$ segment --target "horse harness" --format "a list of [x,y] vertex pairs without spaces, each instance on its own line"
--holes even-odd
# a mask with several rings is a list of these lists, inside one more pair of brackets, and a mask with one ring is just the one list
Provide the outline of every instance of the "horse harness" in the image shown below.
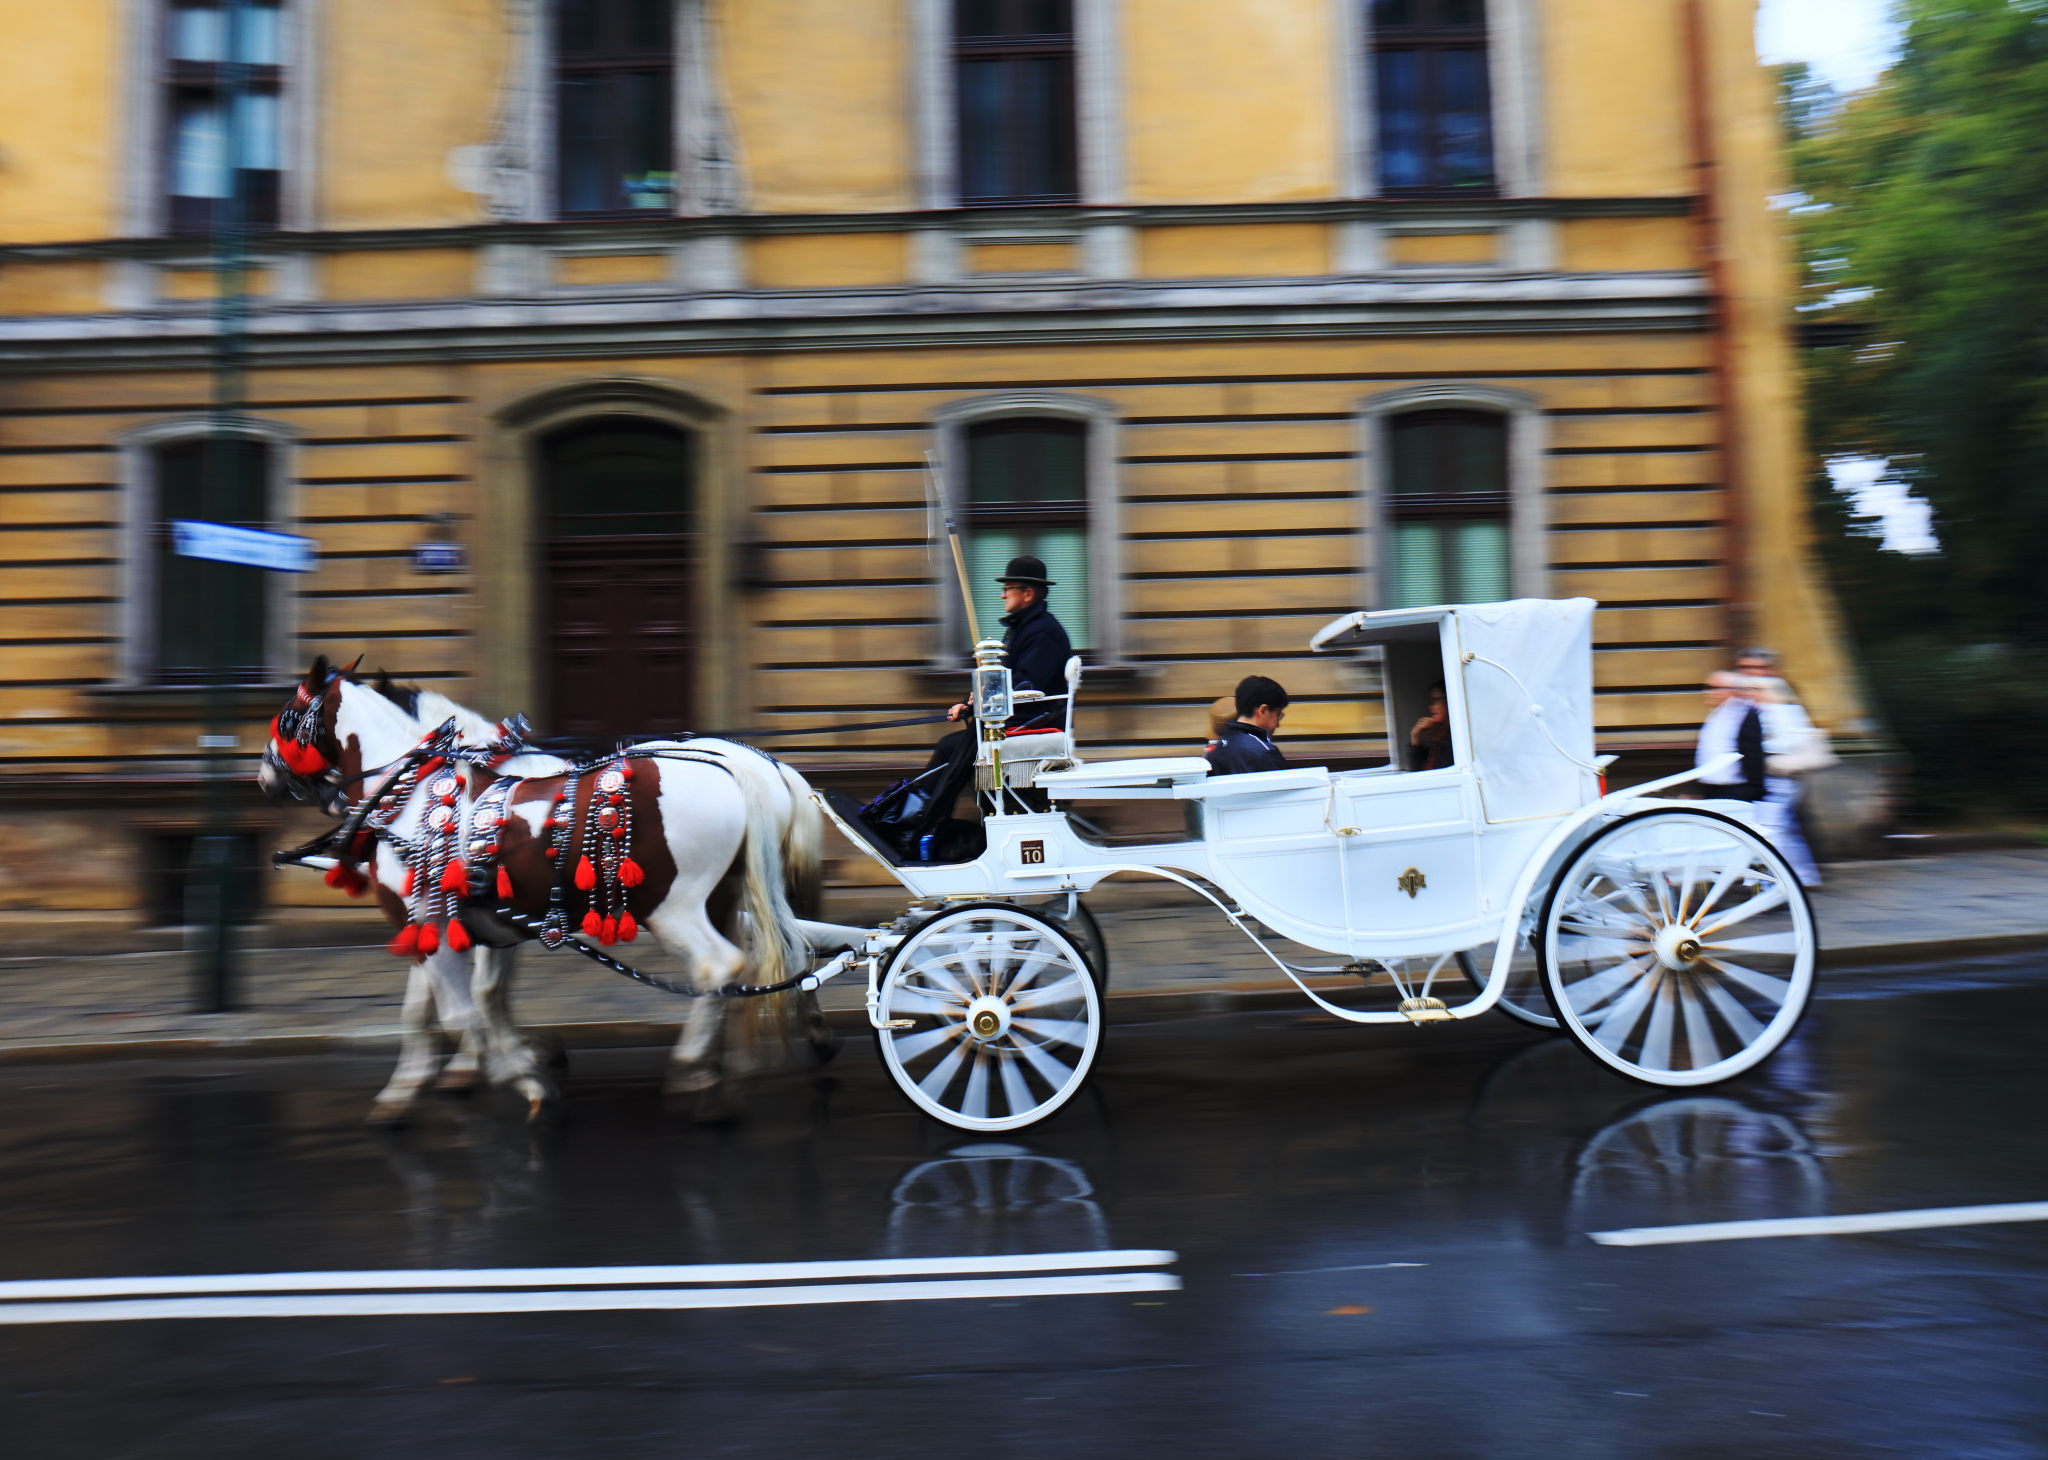
[[[529,749],[523,715],[499,724],[500,737],[485,746],[462,745],[452,716],[396,762],[333,781],[326,805],[343,796],[347,782],[389,773],[377,792],[358,799],[340,828],[272,857],[274,866],[301,865],[314,854],[336,857],[324,880],[356,897],[367,891],[371,881],[360,869],[380,841],[390,845],[407,868],[402,890],[409,918],[387,947],[396,957],[423,957],[437,952],[444,938],[451,951],[467,951],[474,943],[462,913],[482,913],[552,951],[566,946],[626,977],[680,997],[701,997],[705,991],[668,982],[608,956],[597,947],[636,940],[639,929],[627,906],[628,890],[644,882],[644,871],[630,855],[632,815],[627,793],[635,759],[706,764],[735,775],[722,758],[678,748],[620,748],[594,760],[571,764],[541,829],[550,834],[544,853],[553,870],[547,914],[537,917],[513,909],[511,876],[501,862],[500,834],[516,789],[527,781],[556,777],[498,777],[477,796],[464,814],[460,766],[494,768]],[[312,744],[318,700],[301,687],[300,698],[274,721],[275,741],[286,753],[264,752],[300,781],[313,781],[327,760]],[[727,998],[760,996],[798,988],[807,976],[801,974],[771,985],[729,985],[714,991]],[[579,780],[593,780],[584,815],[583,854],[571,864]],[[564,900],[570,883],[590,898],[576,938],[571,937]],[[394,829],[416,795],[429,797],[419,834],[412,838]]]

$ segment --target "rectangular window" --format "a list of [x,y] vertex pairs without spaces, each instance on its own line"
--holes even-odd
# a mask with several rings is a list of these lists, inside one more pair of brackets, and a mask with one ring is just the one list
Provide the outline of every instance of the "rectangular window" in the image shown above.
[[959,153],[959,193],[962,204],[1070,202],[1078,199],[1072,0],[955,0],[955,74]]
[[[272,678],[267,653],[269,583],[265,570],[176,555],[170,521],[199,520],[267,530],[273,526],[269,518],[268,449],[262,442],[232,437],[188,439],[161,447],[155,453],[155,576],[153,680],[165,684],[264,684]],[[209,492],[209,474],[218,479]]]
[[[165,132],[164,189],[168,227],[173,233],[203,233],[212,230],[231,197],[238,201],[243,225],[261,232],[279,227],[282,165],[283,17],[280,0],[249,0],[236,7],[213,0],[178,0],[170,7],[164,33]],[[239,69],[239,87],[229,70]]]
[[1371,0],[1380,192],[1387,194],[1485,194],[1495,189],[1485,0]]
[[967,466],[964,510],[965,558],[981,633],[999,637],[1003,611],[997,578],[1015,555],[1040,557],[1053,584],[1046,601],[1067,631],[1075,650],[1093,647],[1089,592],[1087,426],[1082,421],[1018,416],[975,424],[965,431]]
[[1482,411],[1436,410],[1394,416],[1386,423],[1390,481],[1384,525],[1387,535],[1385,608],[1402,608],[1501,601],[1512,596],[1506,420]]
[[676,193],[673,132],[674,52],[671,0],[558,0],[555,16],[558,211],[565,217],[599,217],[674,212]]

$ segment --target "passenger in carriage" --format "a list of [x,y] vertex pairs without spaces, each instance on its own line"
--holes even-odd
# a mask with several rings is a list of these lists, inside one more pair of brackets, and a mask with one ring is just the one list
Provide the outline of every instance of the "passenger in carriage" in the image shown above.
[[1454,750],[1448,719],[1446,689],[1441,683],[1430,690],[1427,712],[1416,721],[1410,732],[1406,754],[1406,768],[1411,771],[1431,770],[1451,766],[1454,762]]
[[1206,754],[1213,775],[1236,774],[1284,769],[1286,761],[1271,739],[1283,719],[1290,699],[1283,687],[1269,678],[1253,675],[1241,680],[1235,693],[1237,720],[1221,725],[1216,746]]

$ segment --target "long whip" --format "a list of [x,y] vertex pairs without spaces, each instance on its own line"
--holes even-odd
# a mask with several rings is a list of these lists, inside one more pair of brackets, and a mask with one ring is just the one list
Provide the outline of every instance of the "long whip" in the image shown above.
[[958,530],[953,518],[951,506],[940,487],[938,476],[931,452],[927,451],[925,456],[928,485],[939,505],[945,523],[964,607],[971,645],[980,643],[980,634]]

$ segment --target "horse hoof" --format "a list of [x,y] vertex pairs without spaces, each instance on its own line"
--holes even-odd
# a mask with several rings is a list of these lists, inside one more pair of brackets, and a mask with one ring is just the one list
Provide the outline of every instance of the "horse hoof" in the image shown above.
[[482,1080],[478,1071],[471,1069],[444,1073],[436,1081],[433,1088],[435,1094],[453,1098],[467,1098],[475,1093]]
[[411,1104],[399,1105],[374,1104],[364,1122],[374,1129],[389,1130],[402,1129],[412,1124],[414,1119]]

